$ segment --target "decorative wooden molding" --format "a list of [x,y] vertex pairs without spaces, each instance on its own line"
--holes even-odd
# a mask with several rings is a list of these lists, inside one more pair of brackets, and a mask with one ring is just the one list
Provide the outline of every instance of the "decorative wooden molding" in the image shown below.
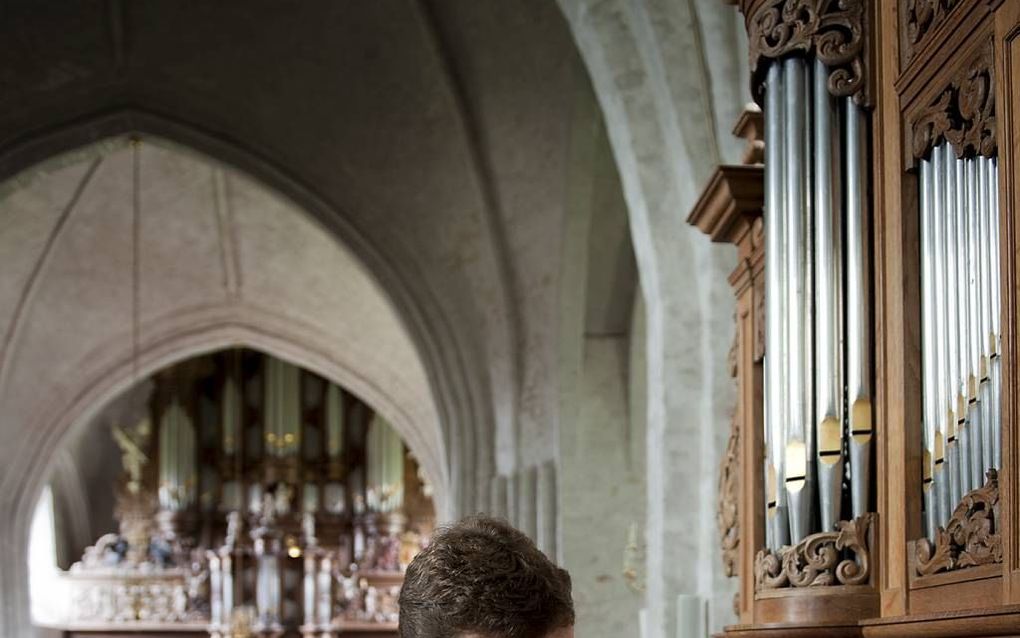
[[909,60],[927,34],[937,28],[960,2],[959,0],[907,0],[903,10],[903,17],[907,39],[906,44],[905,58]]
[[[765,352],[765,328],[766,324],[765,313],[765,277],[758,277],[755,282],[754,312],[755,316],[754,323],[755,328],[753,350],[754,361],[759,363],[764,360]],[[752,243],[757,246],[764,246],[764,222],[762,217],[758,215],[752,226]]]
[[741,160],[744,165],[764,164],[764,119],[762,111],[755,103],[748,103],[742,112],[732,132],[737,137],[745,140],[746,144]]
[[[784,547],[776,553],[769,549],[759,551],[755,560],[755,591],[761,591],[793,587],[797,588],[839,585],[860,585],[868,583],[872,575],[871,547],[873,540],[871,533],[876,516],[873,512],[849,521],[840,521],[837,526],[837,531],[817,533],[809,536],[796,545]],[[849,557],[840,559],[848,551]]]
[[916,545],[916,572],[921,576],[981,565],[1001,563],[1003,555],[1002,539],[997,526],[999,518],[999,490],[996,470],[992,469],[987,472],[987,483],[964,496],[946,527],[938,529],[934,544],[928,539],[922,539]]
[[910,124],[911,136],[911,149],[915,160],[925,156],[944,139],[951,144],[958,157],[978,154],[990,157],[997,152],[993,43],[989,40],[973,59],[962,65],[960,70],[930,104],[915,114]]
[[752,96],[761,106],[768,60],[777,59],[794,52],[815,56],[829,68],[828,89],[835,96],[852,96],[859,104],[869,105],[869,98],[867,88],[867,60],[868,52],[866,32],[867,8],[866,0],[766,0],[758,2],[745,2],[745,19],[749,40]]
[[[720,535],[720,540],[724,570],[727,577],[737,576],[739,572],[739,505],[740,475],[739,454],[740,420],[736,406],[731,419],[731,430],[727,445],[720,467],[717,501],[717,524]],[[730,376],[736,380],[739,369],[739,331],[736,332],[728,357]]]
[[710,237],[713,242],[725,242],[738,244],[746,233],[750,231],[756,218],[760,218],[764,193],[764,178],[762,166],[728,165],[720,165],[712,176],[688,217],[687,222],[697,227]]

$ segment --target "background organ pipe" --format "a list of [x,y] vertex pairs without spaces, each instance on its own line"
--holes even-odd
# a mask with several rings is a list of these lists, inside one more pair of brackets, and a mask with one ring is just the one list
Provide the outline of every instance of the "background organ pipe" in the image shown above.
[[767,546],[776,550],[789,542],[788,510],[783,468],[787,412],[785,363],[787,359],[786,336],[782,319],[786,314],[785,242],[782,233],[785,227],[786,208],[785,203],[785,94],[784,69],[781,62],[773,62],[769,69],[767,79],[765,113],[766,141],[765,179],[766,183],[765,217],[766,264],[765,311],[766,333],[764,388],[765,402],[765,434],[766,458],[765,469]]
[[981,249],[978,217],[975,213],[977,209],[976,164],[973,160],[967,160],[965,168],[966,202],[968,218],[968,255],[967,264],[968,274],[969,348],[970,360],[968,382],[968,395],[971,419],[970,433],[971,441],[971,480],[973,485],[981,485],[984,481],[983,453],[984,441],[984,431],[979,389],[982,376],[981,369],[981,322],[980,317],[981,293],[979,285],[979,261]]
[[989,224],[988,179],[988,164],[986,158],[980,156],[976,158],[977,168],[977,195],[980,239],[983,250],[979,253],[979,284],[981,291],[980,319],[982,352],[981,357],[981,379],[979,387],[984,445],[982,449],[983,472],[994,466],[993,451],[995,444],[992,425],[995,404],[989,377],[992,351],[991,304],[990,266],[991,244]]
[[969,291],[967,279],[967,249],[969,233],[967,225],[965,171],[965,161],[954,157],[953,166],[955,187],[954,196],[954,207],[956,227],[956,269],[955,292],[958,302],[958,312],[956,316],[957,340],[957,377],[956,382],[957,456],[961,492],[965,494],[977,486],[973,484],[970,466],[971,442],[971,425],[970,406],[967,394],[967,382],[969,371],[968,341],[969,337]]
[[865,113],[851,98],[844,98],[845,111],[844,124],[845,128],[846,196],[847,278],[846,317],[848,430],[850,434],[849,448],[850,454],[852,516],[857,517],[869,512],[869,499],[871,487],[871,452],[873,432],[873,418],[871,394],[871,357],[869,277],[869,232],[866,213],[867,192],[866,139]]
[[935,302],[934,325],[936,373],[935,400],[933,417],[935,421],[934,458],[934,484],[940,523],[947,520],[952,507],[950,503],[949,476],[945,461],[946,442],[947,436],[948,384],[947,305],[945,243],[945,232],[946,228],[944,198],[945,155],[941,148],[936,147],[931,154],[932,168],[932,242],[934,298]]
[[923,470],[923,490],[925,513],[925,535],[932,539],[938,523],[937,504],[934,486],[935,433],[934,404],[935,377],[934,300],[934,271],[932,255],[933,238],[932,219],[932,166],[929,160],[923,158],[920,162],[920,216],[922,284],[922,352],[923,408],[922,412],[924,437]]
[[994,401],[992,425],[993,443],[993,466],[997,469],[1002,470],[1001,451],[1002,444],[1001,393],[1001,289],[1000,218],[998,191],[998,167],[997,158],[988,159],[989,172],[989,220],[991,232],[990,251],[992,307],[991,317],[992,331],[991,345],[992,351],[991,369],[992,391]]
[[839,120],[835,102],[827,90],[827,75],[824,63],[816,59],[813,77],[813,159],[815,305],[815,402],[814,424],[817,446],[817,463],[821,527],[823,531],[833,530],[840,518],[843,475],[842,362],[842,227],[840,210],[838,162],[840,138],[831,134]]
[[791,542],[797,543],[811,533],[812,522],[813,452],[810,447],[811,380],[806,373],[810,368],[811,323],[810,266],[810,209],[807,194],[808,175],[806,146],[808,87],[805,61],[797,57],[784,60],[786,91],[786,197],[789,214],[786,221],[788,294],[787,330],[788,334],[788,381],[789,426],[786,439],[785,485],[788,492]]
[[947,375],[944,391],[946,398],[945,412],[946,416],[945,469],[948,479],[950,508],[955,508],[962,496],[958,455],[957,432],[957,405],[959,365],[959,342],[956,327],[958,313],[957,293],[955,285],[957,271],[956,256],[957,233],[956,218],[956,189],[955,154],[950,144],[943,144],[939,152],[943,152],[943,181],[944,189],[940,196],[944,206],[944,245],[946,284],[945,326],[947,355],[946,369]]

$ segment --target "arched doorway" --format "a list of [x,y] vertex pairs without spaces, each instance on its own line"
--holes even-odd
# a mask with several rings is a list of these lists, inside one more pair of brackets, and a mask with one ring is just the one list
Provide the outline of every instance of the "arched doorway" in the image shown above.
[[160,139],[121,136],[57,157],[5,183],[5,210],[9,214],[3,252],[9,269],[9,321],[0,362],[1,423],[19,443],[9,447],[3,489],[13,514],[4,525],[4,589],[22,595],[21,612],[28,611],[24,585],[28,524],[51,457],[69,431],[134,382],[160,368],[203,352],[244,345],[261,349],[344,385],[373,405],[408,442],[437,491],[440,517],[451,516],[450,483],[445,437],[429,380],[419,354],[389,299],[365,269],[333,235],[290,203],[237,171]]

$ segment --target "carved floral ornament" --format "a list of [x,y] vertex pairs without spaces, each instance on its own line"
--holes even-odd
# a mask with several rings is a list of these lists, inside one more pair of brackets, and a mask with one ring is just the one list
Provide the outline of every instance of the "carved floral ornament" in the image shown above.
[[[725,576],[732,577],[738,575],[739,553],[739,445],[740,426],[738,410],[735,406],[731,421],[731,430],[719,473],[716,520],[719,533]],[[735,335],[728,357],[730,376],[736,378],[738,373],[739,342]]]
[[946,527],[937,529],[934,545],[929,539],[923,539],[916,544],[916,568],[919,575],[930,575],[938,572],[1002,562],[1002,540],[997,525],[999,518],[999,493],[996,469],[988,470],[986,484],[964,496]]
[[978,154],[990,157],[997,152],[993,45],[990,40],[973,59],[962,65],[960,70],[930,104],[912,117],[912,138],[911,149],[915,159],[924,157],[943,139],[951,144],[958,157]]
[[793,546],[787,546],[776,552],[767,549],[758,552],[755,561],[755,591],[769,590],[792,587],[797,588],[838,585],[865,585],[871,577],[871,541],[870,531],[874,525],[876,514],[869,513],[850,521],[839,521],[836,531],[812,534]]
[[749,41],[752,94],[759,105],[763,102],[764,83],[769,61],[794,53],[815,56],[829,68],[828,86],[830,93],[838,97],[853,96],[859,104],[867,105],[866,76],[866,36],[865,32],[866,12],[866,0],[766,0],[751,4],[745,14]]
[[907,53],[912,55],[912,50],[925,36],[929,32],[943,22],[955,6],[959,4],[959,0],[907,0],[905,10],[906,31],[911,50]]

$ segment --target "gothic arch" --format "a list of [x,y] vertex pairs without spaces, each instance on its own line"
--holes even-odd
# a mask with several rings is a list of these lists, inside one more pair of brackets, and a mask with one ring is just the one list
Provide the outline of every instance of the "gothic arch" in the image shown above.
[[710,601],[711,632],[717,631],[731,619],[732,586],[722,575],[712,525],[716,460],[720,457],[735,395],[724,365],[732,334],[732,299],[726,283],[735,257],[729,248],[710,244],[684,220],[718,163],[739,163],[740,145],[728,132],[748,99],[745,85],[746,45],[739,16],[733,7],[717,1],[623,0],[558,0],[593,84],[621,178],[646,311],[647,347],[647,544],[648,566],[646,599],[649,635],[655,638],[673,635],[676,615],[672,607],[678,594],[696,594]]
[[[12,635],[28,625],[25,554],[32,511],[51,458],[69,431],[138,378],[179,360],[224,347],[249,346],[280,357],[325,376],[358,394],[392,423],[416,453],[429,480],[437,487],[437,513],[450,518],[457,510],[455,491],[447,440],[433,382],[404,321],[391,306],[385,292],[353,256],[339,258],[349,265],[335,274],[361,280],[356,289],[378,296],[372,306],[377,314],[367,319],[401,332],[394,351],[405,369],[409,355],[422,370],[410,388],[406,370],[394,368],[384,356],[373,358],[372,345],[358,336],[272,308],[272,302],[252,293],[242,301],[209,302],[144,317],[137,333],[142,335],[135,347],[131,325],[120,326],[62,363],[74,373],[62,377],[54,370],[61,392],[34,397],[28,392],[11,391],[12,373],[0,373],[0,394],[7,394],[4,404],[9,458],[3,480],[4,507],[13,515],[5,519],[0,559],[5,566],[0,587],[11,614],[3,614]],[[23,331],[31,336],[32,311],[37,295],[34,275],[28,279],[17,306],[30,309],[14,311],[3,349],[3,365],[15,365],[21,360]],[[56,157],[42,165],[41,182],[62,170],[79,169],[90,155],[114,157],[116,150],[91,148]],[[277,212],[287,208],[299,217],[304,212],[240,174],[238,191],[254,197],[263,192],[274,199]],[[323,235],[321,244],[346,255],[343,245],[310,218],[301,229],[291,226],[291,231]],[[32,174],[23,172],[3,185],[8,199],[31,187]],[[158,125],[143,126],[135,116],[122,118],[117,125],[135,133],[143,130],[149,141]],[[207,160],[186,158],[191,152],[171,145],[161,153],[223,172]],[[58,139],[72,149],[81,136],[98,131],[86,125],[74,135]],[[74,234],[57,227],[54,242]],[[120,153],[131,153],[122,137]],[[29,356],[38,338],[27,345]],[[47,260],[45,246],[39,264]],[[46,273],[45,263],[34,271]],[[88,178],[81,178],[82,190]]]

